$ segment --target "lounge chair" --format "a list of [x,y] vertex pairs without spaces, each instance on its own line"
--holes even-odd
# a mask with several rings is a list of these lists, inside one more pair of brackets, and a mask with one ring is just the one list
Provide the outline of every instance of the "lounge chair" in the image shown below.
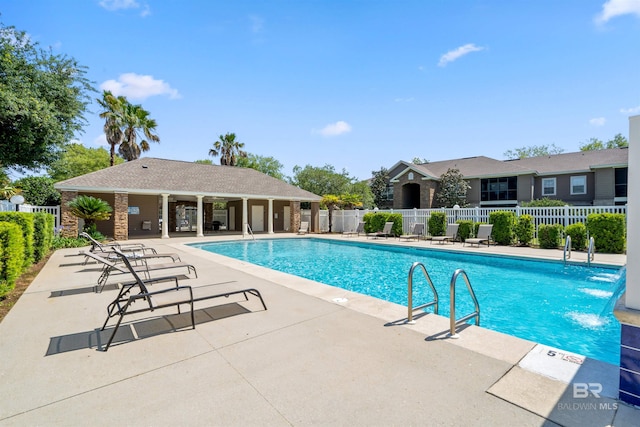
[[[126,265],[131,265],[131,260],[128,256],[116,249],[113,251],[121,258],[116,261],[91,252],[80,252],[84,255],[95,260],[103,265],[101,274],[98,280],[98,285],[101,286],[99,291],[102,291],[110,275],[114,271],[118,273],[125,274],[129,273],[130,269],[122,265],[123,258],[127,260]],[[194,266],[181,261],[170,263],[149,263],[143,259],[143,264],[131,267],[138,273],[143,273],[147,279],[150,279],[150,271],[164,270],[174,268],[186,268],[188,273],[193,272],[197,279],[197,273]]]
[[448,224],[445,233],[445,235],[441,236],[433,236],[431,242],[432,245],[435,240],[441,244],[445,242],[450,242],[454,243],[457,237],[458,229],[460,225],[456,223],[454,224]]
[[114,241],[115,242],[102,243],[95,240],[92,236],[85,232],[81,232],[80,236],[90,241],[92,247],[90,252],[109,252],[112,248],[116,248],[122,252],[134,252],[136,251],[144,253],[142,254],[153,253],[157,253],[154,248],[148,247],[141,243],[133,243],[127,244]]
[[472,245],[475,244],[479,245],[484,242],[486,242],[488,247],[490,245],[492,229],[493,225],[491,224],[481,224],[479,226],[477,236],[474,238],[469,238],[465,239],[463,246],[468,243]]
[[[238,294],[243,294],[245,301],[248,300],[248,294],[255,296],[260,299],[264,310],[268,310],[259,291],[252,288],[239,290],[218,294],[209,294],[205,292],[210,287],[195,287],[180,285],[177,276],[154,279],[143,279],[139,276],[136,267],[132,266],[127,256],[116,249],[115,253],[120,257],[123,264],[136,280],[123,286],[117,296],[107,307],[108,315],[101,329],[103,332],[112,317],[119,317],[103,351],[107,351],[113,340],[124,316],[144,312],[149,312],[168,307],[176,307],[180,314],[180,305],[188,305],[190,310],[191,329],[195,329],[194,304],[199,301],[223,297],[227,298],[231,295]],[[148,285],[161,281],[165,281],[169,279],[176,285],[156,291],[150,291]]]
[[423,223],[415,223],[412,228],[412,230],[410,234],[398,236],[399,240],[405,240],[410,241],[408,240],[414,239],[418,241],[423,235],[424,233],[425,224]]
[[345,237],[347,237],[355,235],[359,237],[360,233],[364,233],[364,230],[365,222],[359,222],[357,226],[355,231],[345,231],[341,234]]
[[383,237],[387,238],[387,237],[392,235],[392,228],[394,224],[393,222],[386,222],[384,226],[382,231],[380,231],[372,233],[367,233],[367,237],[371,237],[376,238]]
[[302,221],[300,225],[300,227],[297,234],[301,234],[303,235],[308,233],[309,229],[309,225],[307,221]]

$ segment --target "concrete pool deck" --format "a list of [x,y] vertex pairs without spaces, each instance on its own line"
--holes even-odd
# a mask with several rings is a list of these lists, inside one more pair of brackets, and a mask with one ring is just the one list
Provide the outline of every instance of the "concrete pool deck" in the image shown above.
[[[0,325],[0,353],[3,361],[0,373],[0,425],[275,425],[472,425],[513,426],[565,425],[570,426],[639,425],[640,410],[616,401],[618,368],[589,358],[579,365],[573,357],[549,357],[547,347],[474,326],[465,327],[458,339],[447,338],[449,319],[429,314],[418,319],[415,325],[403,324],[407,308],[196,249],[183,243],[240,238],[232,235],[197,237],[143,240],[161,252],[179,253],[183,261],[196,265],[198,277],[180,281],[193,287],[210,285],[214,293],[250,287],[260,290],[268,307],[266,312],[254,297],[245,302],[237,298],[214,300],[197,305],[196,329],[183,328],[186,318],[169,309],[125,320],[109,352],[100,351],[110,331],[98,332],[105,318],[107,305],[115,296],[119,276],[113,276],[102,294],[94,291],[100,268],[95,264],[83,265],[77,248],[57,251]],[[348,239],[380,244],[425,246],[430,248],[562,259],[562,251],[535,250],[530,248],[470,247],[360,237]],[[573,383],[601,383],[601,396],[573,397]],[[596,254],[595,264],[624,265],[625,256]],[[292,237],[292,234],[256,236],[273,238]],[[582,254],[573,253],[572,260],[579,261]],[[345,239],[339,235],[314,237]]]

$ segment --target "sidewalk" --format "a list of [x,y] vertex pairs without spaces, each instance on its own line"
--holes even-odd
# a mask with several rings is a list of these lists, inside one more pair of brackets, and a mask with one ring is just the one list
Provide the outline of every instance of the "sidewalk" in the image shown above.
[[[415,325],[401,324],[407,308],[185,246],[186,241],[204,241],[196,238],[144,239],[159,252],[179,253],[183,261],[196,265],[199,277],[180,281],[191,286],[213,285],[214,292],[251,287],[261,291],[269,310],[264,311],[258,301],[234,299],[205,302],[198,306],[196,330],[183,328],[185,317],[166,310],[124,324],[108,352],[100,351],[110,330],[98,333],[106,315],[106,307],[116,294],[113,285],[100,294],[93,291],[99,272],[96,264],[83,265],[77,249],[58,250],[0,325],[0,352],[3,362],[0,372],[0,426],[49,425],[200,425],[204,426],[291,425],[445,425],[449,426],[634,425],[640,417],[640,411],[616,401],[609,386],[602,398],[577,399],[572,397],[571,378],[606,384],[617,378],[617,367],[588,359],[581,367],[569,367],[569,379],[554,379],[530,369],[538,347],[533,343],[471,325],[462,331],[458,340],[446,339],[449,320],[432,314],[421,317]],[[205,240],[238,238],[237,236],[209,237]],[[108,283],[116,284],[118,277],[113,276]]]

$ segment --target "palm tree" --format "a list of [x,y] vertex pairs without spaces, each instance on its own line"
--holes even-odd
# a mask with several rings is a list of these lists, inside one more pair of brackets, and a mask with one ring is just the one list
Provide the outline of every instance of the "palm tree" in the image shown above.
[[90,196],[80,195],[67,203],[71,214],[77,217],[85,220],[84,230],[90,234],[95,233],[95,222],[99,220],[108,220],[110,217],[113,210],[107,202],[101,199]]
[[[150,113],[139,105],[134,105],[127,103],[123,111],[122,123],[124,136],[124,140],[120,145],[118,152],[122,156],[128,161],[138,159],[142,151],[143,152],[149,151],[150,147],[149,142],[159,142],[160,138],[155,132],[157,126],[157,122],[149,117]],[[140,138],[140,142],[136,143],[138,138]]]
[[103,128],[107,141],[110,146],[110,166],[115,165],[115,147],[121,145],[123,141],[124,135],[121,128],[121,123],[123,107],[129,102],[122,96],[116,97],[109,91],[103,91],[103,99],[97,99],[98,103],[105,109],[99,116],[106,120]]
[[233,166],[237,165],[237,161],[238,157],[247,157],[247,153],[242,150],[245,144],[235,140],[236,136],[235,133],[228,133],[224,135],[220,135],[219,140],[214,143],[213,148],[209,150],[209,155],[214,157],[220,155],[220,165],[226,165]]
[[[153,119],[149,118],[150,113],[139,105],[133,105],[123,96],[116,97],[109,91],[103,91],[103,98],[96,101],[105,109],[99,116],[105,120],[104,131],[110,146],[111,166],[115,164],[115,147],[118,146],[118,153],[128,161],[138,159],[141,153],[150,150],[149,142],[159,142],[160,138],[155,132],[158,123]],[[141,138],[140,144],[136,141]]]

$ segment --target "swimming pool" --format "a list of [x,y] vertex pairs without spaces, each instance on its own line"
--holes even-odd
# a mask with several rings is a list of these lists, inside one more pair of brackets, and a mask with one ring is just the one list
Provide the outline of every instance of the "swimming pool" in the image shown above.
[[[464,254],[437,250],[310,238],[306,239],[274,239],[192,244],[194,247],[367,295],[406,306],[407,302],[407,278],[410,267],[416,261],[424,264],[438,292],[440,300],[439,315],[449,316],[449,284],[454,271],[460,267],[467,273],[480,305],[481,326],[490,329],[618,365],[620,344],[620,325],[613,315],[613,305],[624,283],[624,271],[619,269],[580,266],[485,255]],[[415,306],[431,300],[432,295],[422,274],[416,272],[413,282]],[[473,312],[473,304],[461,280],[456,289],[457,317]]]

